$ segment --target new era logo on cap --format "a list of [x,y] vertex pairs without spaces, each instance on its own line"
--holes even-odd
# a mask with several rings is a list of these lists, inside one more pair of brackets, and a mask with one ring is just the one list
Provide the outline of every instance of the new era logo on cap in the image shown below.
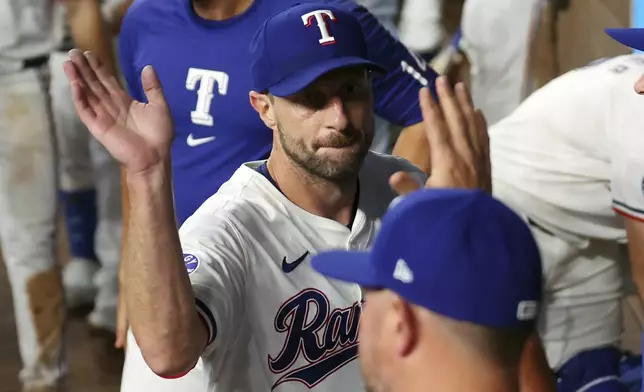
[[404,283],[409,283],[413,282],[413,273],[408,266],[404,259],[398,259],[393,273],[393,277],[398,280]]

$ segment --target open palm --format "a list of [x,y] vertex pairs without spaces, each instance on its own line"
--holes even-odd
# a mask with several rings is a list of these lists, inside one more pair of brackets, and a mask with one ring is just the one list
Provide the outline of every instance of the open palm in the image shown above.
[[[419,93],[419,99],[431,163],[431,175],[424,185],[428,188],[477,188],[492,193],[489,141],[485,119],[480,111],[474,108],[471,96],[463,83],[458,83],[454,91],[449,84],[447,78],[443,76],[438,78],[436,83],[439,102],[434,99],[427,88],[422,88]],[[401,196],[422,188],[409,173],[397,172],[390,179],[390,184]]]
[[143,172],[163,162],[168,158],[173,135],[173,126],[168,107],[164,97],[160,83],[152,67],[144,68],[141,75],[142,85],[149,103],[144,103],[133,100],[121,87],[115,76],[109,72],[90,51],[83,54],[77,50],[71,50],[70,59],[63,66],[72,89],[74,105],[80,118],[92,134],[109,152],[117,160],[124,166],[128,173],[138,173]]

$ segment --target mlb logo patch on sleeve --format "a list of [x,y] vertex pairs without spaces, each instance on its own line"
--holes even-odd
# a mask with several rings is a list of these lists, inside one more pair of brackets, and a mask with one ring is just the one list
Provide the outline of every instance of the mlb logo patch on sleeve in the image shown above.
[[188,273],[189,274],[190,274],[197,270],[199,266],[199,262],[198,258],[194,255],[190,254],[185,254],[184,252],[183,256],[186,269]]

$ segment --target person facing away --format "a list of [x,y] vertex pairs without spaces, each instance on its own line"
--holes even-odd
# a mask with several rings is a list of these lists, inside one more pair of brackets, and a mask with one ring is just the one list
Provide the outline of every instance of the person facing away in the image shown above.
[[540,255],[532,234],[522,219],[502,203],[481,190],[443,189],[425,189],[410,194],[388,211],[382,221],[382,226],[370,251],[337,250],[319,253],[312,258],[313,268],[329,277],[361,285],[366,293],[360,325],[360,363],[369,392],[456,391],[505,392],[534,389],[521,380],[520,361],[530,336],[534,334],[542,288]]

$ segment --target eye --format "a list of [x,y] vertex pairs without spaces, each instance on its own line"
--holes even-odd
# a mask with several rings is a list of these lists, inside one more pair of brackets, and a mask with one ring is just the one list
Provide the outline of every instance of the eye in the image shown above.
[[360,98],[364,96],[368,91],[368,87],[366,84],[353,82],[347,84],[343,86],[342,95],[346,98]]

